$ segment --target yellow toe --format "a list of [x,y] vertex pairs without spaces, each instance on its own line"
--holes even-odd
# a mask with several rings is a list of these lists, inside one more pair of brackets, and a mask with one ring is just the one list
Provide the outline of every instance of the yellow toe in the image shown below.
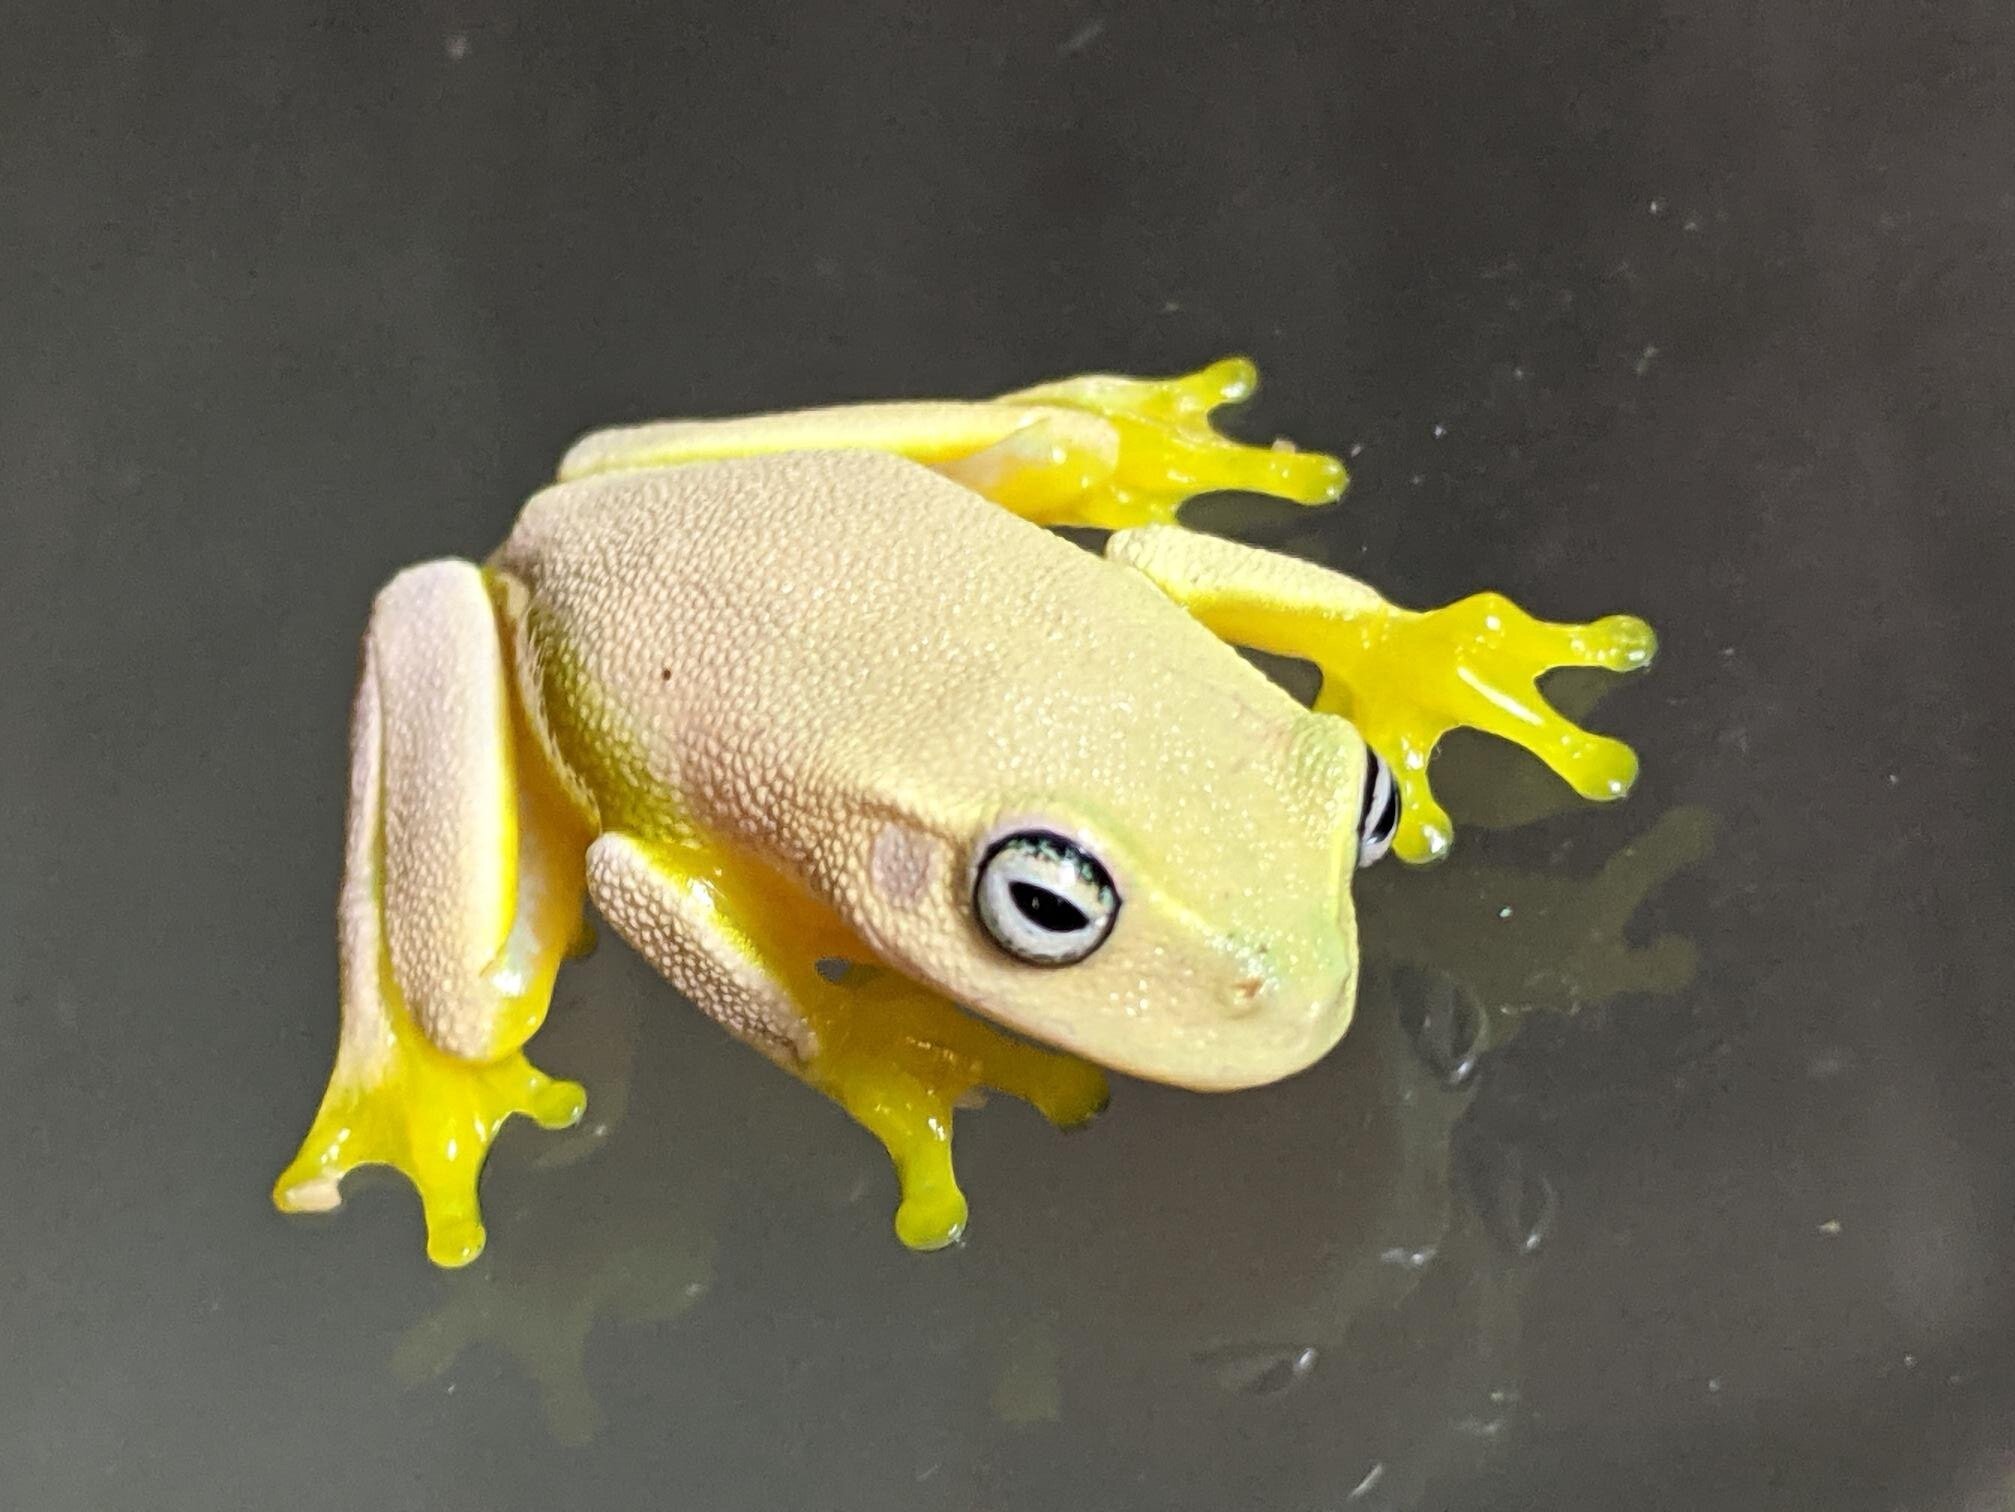
[[1111,1094],[1105,1071],[1088,1061],[1058,1052],[1045,1055],[1034,1075],[1014,1089],[1035,1107],[1052,1124],[1061,1129],[1076,1129],[1090,1122],[1107,1108]]
[[468,1265],[480,1255],[486,1243],[486,1231],[474,1207],[438,1214],[430,1208],[427,1214],[426,1254],[431,1261],[442,1268],[453,1269]]
[[906,1192],[896,1213],[895,1230],[900,1241],[909,1249],[927,1252],[947,1247],[962,1238],[968,1219],[968,1203],[956,1184]]

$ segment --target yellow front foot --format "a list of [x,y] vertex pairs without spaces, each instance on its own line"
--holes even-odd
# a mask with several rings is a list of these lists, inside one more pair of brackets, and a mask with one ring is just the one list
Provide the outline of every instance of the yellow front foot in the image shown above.
[[382,1042],[360,1053],[345,1045],[318,1113],[298,1155],[277,1180],[272,1198],[283,1212],[327,1211],[340,1205],[340,1178],[361,1165],[393,1166],[414,1183],[423,1203],[429,1258],[442,1267],[460,1267],[476,1258],[486,1242],[476,1190],[481,1167],[501,1125],[512,1115],[524,1114],[550,1130],[575,1124],[585,1110],[585,1092],[578,1083],[550,1078],[517,1051],[484,1065],[466,1061],[435,1048],[407,1023],[397,1023]]
[[1452,838],[1448,815],[1432,797],[1428,763],[1442,735],[1464,725],[1497,735],[1535,754],[1582,795],[1596,799],[1620,798],[1634,781],[1638,762],[1627,746],[1586,732],[1556,711],[1537,690],[1537,677],[1554,668],[1580,666],[1626,671],[1648,666],[1656,649],[1653,631],[1642,619],[1619,614],[1588,624],[1541,623],[1498,593],[1482,593],[1437,610],[1416,613],[1396,607],[1363,584],[1316,564],[1177,529],[1153,527],[1117,533],[1106,545],[1106,559],[1140,573],[1216,634],[1236,644],[1315,663],[1323,674],[1315,709],[1347,718],[1394,770],[1402,806],[1393,848],[1407,861],[1429,861],[1446,851]]
[[985,1087],[1027,1100],[1060,1129],[1082,1125],[1104,1108],[1110,1093],[1102,1070],[1076,1057],[1024,1043],[962,1013],[937,995],[888,970],[857,967],[807,1009],[819,1042],[804,1074],[885,1144],[902,1190],[894,1225],[900,1241],[914,1250],[934,1250],[958,1241],[965,1229],[969,1208],[954,1174],[951,1151],[952,1112]]
[[[1187,376],[1155,380],[1091,374],[1005,395],[997,404],[1086,412],[1104,421],[1116,438],[1116,452],[1076,478],[1074,489],[1060,489],[1052,472],[1084,467],[1068,445],[1055,445],[1048,468],[1034,454],[1054,441],[1040,421],[978,457],[945,469],[954,475],[994,464],[1002,476],[969,480],[1014,512],[1053,523],[1109,528],[1172,522],[1181,503],[1198,494],[1223,490],[1257,492],[1308,505],[1328,503],[1340,495],[1348,478],[1342,461],[1324,454],[1300,452],[1283,443],[1267,449],[1238,443],[1214,430],[1209,417],[1217,408],[1249,398],[1257,384],[1256,368],[1245,358],[1228,358]],[[1015,469],[997,468],[1005,455],[1014,454]]]
[[1587,624],[1543,623],[1497,593],[1481,593],[1437,610],[1416,612],[1390,607],[1310,626],[1307,653],[1325,674],[1315,708],[1347,717],[1393,768],[1400,792],[1401,816],[1393,850],[1408,861],[1421,862],[1443,855],[1453,838],[1449,816],[1433,796],[1428,774],[1429,761],[1443,734],[1465,725],[1500,737],[1535,754],[1578,793],[1596,801],[1621,798],[1635,781],[1639,762],[1628,745],[1584,730],[1553,709],[1535,685],[1540,674],[1559,667],[1598,667],[1620,672],[1648,666],[1655,652],[1656,637],[1646,621],[1620,614]]

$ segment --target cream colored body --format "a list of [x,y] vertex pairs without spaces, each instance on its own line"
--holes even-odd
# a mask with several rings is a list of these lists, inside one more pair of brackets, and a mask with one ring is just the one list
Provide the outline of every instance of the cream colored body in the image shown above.
[[[711,1016],[833,1096],[890,1147],[904,1190],[897,1231],[917,1248],[956,1238],[967,1211],[949,1165],[951,1108],[978,1086],[1012,1091],[1069,1125],[1103,1105],[1101,1065],[1202,1090],[1251,1086],[1298,1072],[1333,1047],[1352,1016],[1357,953],[1350,897],[1369,758],[1349,711],[1395,765],[1408,806],[1400,849],[1420,860],[1446,843],[1446,820],[1426,793],[1426,757],[1442,730],[1465,720],[1521,740],[1591,796],[1616,796],[1635,769],[1627,750],[1568,726],[1530,692],[1541,665],[1639,665],[1651,647],[1639,621],[1545,627],[1493,596],[1414,616],[1339,575],[1156,523],[1114,534],[1102,559],[1033,524],[1165,521],[1190,492],[1242,485],[1317,503],[1342,486],[1333,460],[1225,442],[1204,417],[1250,386],[1250,370],[1232,363],[1168,384],[1085,378],[989,403],[879,406],[614,431],[583,441],[484,568],[442,561],[401,573],[375,607],[358,696],[342,928],[344,1032],[323,1113],[275,1193],[283,1208],[333,1207],[342,1171],[373,1159],[401,1166],[422,1190],[434,1258],[460,1264],[482,1247],[474,1178],[498,1122],[515,1112],[560,1125],[579,1115],[583,1094],[524,1061],[562,959],[581,942],[583,893],[618,932]],[[1101,944],[1070,966],[1034,965],[975,915],[975,871],[1008,833],[1056,838],[1101,862],[1114,910]],[[1218,637],[1317,660],[1327,679],[1315,711],[1297,704]]]
[[[518,624],[535,661],[566,664],[597,693],[601,719],[583,721],[571,705],[551,718],[558,758],[604,828],[654,840],[691,834],[744,848],[829,906],[873,958],[1010,1027],[1132,1073],[1212,1089],[1271,1081],[1305,1066],[1334,1045],[1349,1020],[1355,949],[1346,882],[1355,860],[1364,745],[1342,719],[1306,711],[1137,574],[1023,522],[912,462],[879,454],[833,452],[745,458],[559,485],[531,502],[491,568],[524,590]],[[1111,867],[1125,905],[1111,942],[1087,961],[1058,971],[1018,963],[990,943],[971,914],[971,856],[982,836],[1020,820],[1082,839]],[[615,926],[671,973],[623,902],[602,895],[591,855],[590,894]],[[801,1055],[816,1049],[810,1027],[779,1002],[764,1029]],[[566,697],[572,678],[527,690],[543,711]],[[615,752],[642,769],[642,784],[611,765]]]

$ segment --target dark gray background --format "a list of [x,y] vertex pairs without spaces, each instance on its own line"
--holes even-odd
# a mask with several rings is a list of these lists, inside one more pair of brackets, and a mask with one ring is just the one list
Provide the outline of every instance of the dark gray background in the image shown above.
[[[0,10],[0,1032],[0,1506],[28,1509],[407,1508],[1997,1508],[2015,1494],[2009,736],[2015,270],[2015,15],[2002,0],[1496,0],[1281,4],[747,4],[14,4]],[[1628,805],[1564,808],[1522,767],[1455,751],[1450,781],[1534,824],[1467,831],[1448,867],[1369,880],[1361,1024],[1334,1058],[1286,1087],[1217,1101],[1127,1085],[1099,1127],[1067,1143],[1006,1102],[961,1122],[975,1226],[961,1253],[912,1258],[887,1233],[893,1183],[872,1140],[700,1021],[619,945],[566,974],[541,1060],[591,1083],[590,1128],[559,1142],[513,1127],[486,1181],[491,1253],[452,1278],[426,1268],[410,1193],[368,1180],[333,1221],[282,1221],[265,1195],[315,1105],[334,1036],[332,938],[348,690],[368,595],[406,561],[487,550],[575,432],[611,420],[878,396],[983,394],[1087,368],[1174,372],[1234,349],[1259,357],[1268,385],[1239,427],[1359,452],[1348,502],[1320,519],[1212,504],[1202,512],[1426,604],[1493,585],[1556,617],[1636,609],[1663,630],[1665,659],[1590,716],[1640,745],[1647,775]],[[1632,865],[1664,878],[1626,928],[1651,954],[1597,965]],[[1441,1076],[1489,1023],[1482,1074]]]

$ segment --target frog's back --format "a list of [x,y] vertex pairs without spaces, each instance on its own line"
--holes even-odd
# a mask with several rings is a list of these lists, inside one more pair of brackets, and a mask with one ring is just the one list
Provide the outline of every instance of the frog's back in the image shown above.
[[[1014,783],[1034,787],[1126,757],[1096,746],[1127,703],[1154,711],[1168,739],[1225,720],[1290,719],[1295,706],[1148,584],[912,462],[872,452],[825,452],[733,459],[591,478],[550,488],[531,500],[491,566],[526,588],[525,638],[542,665],[546,710],[561,756],[620,810],[619,793],[670,794],[688,817],[749,832],[784,825],[830,786],[864,770],[901,770],[956,789],[962,771],[984,770],[974,801]],[[1207,768],[1217,743],[1204,740],[1194,757]],[[664,818],[617,813],[618,823]]]

